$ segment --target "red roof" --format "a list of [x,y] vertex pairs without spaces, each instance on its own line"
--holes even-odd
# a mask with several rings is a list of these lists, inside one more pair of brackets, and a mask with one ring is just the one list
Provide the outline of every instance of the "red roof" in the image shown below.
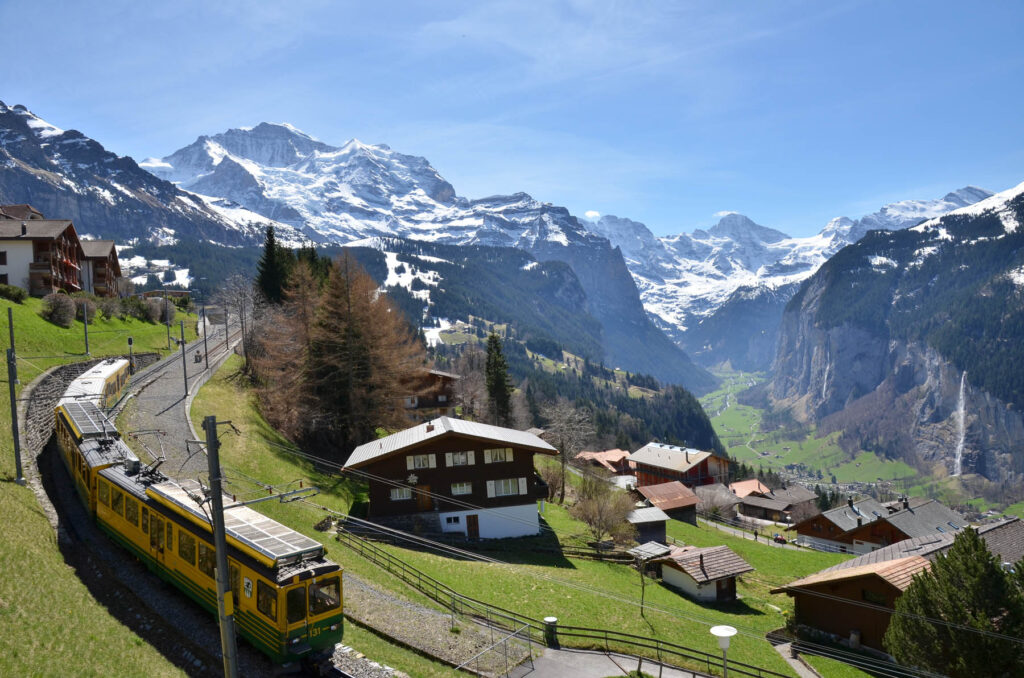
[[579,453],[576,458],[591,461],[600,465],[613,472],[619,472],[614,464],[619,464],[629,456],[629,452],[621,449],[614,449],[603,451],[584,451]]
[[678,481],[657,484],[640,487],[636,490],[647,499],[654,506],[664,511],[698,505],[699,499],[694,492]]

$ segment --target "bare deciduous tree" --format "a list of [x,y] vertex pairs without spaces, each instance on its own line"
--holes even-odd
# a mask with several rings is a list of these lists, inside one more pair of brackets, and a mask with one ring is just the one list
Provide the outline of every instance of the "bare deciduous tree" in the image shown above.
[[605,480],[594,476],[584,475],[579,486],[580,498],[570,510],[571,515],[586,523],[599,548],[602,541],[606,536],[610,536],[617,542],[633,540],[636,531],[626,518],[634,509],[634,500],[630,494],[613,489]]
[[558,450],[563,470],[559,495],[559,502],[563,504],[565,496],[565,476],[568,463],[575,459],[584,446],[593,438],[594,432],[589,413],[575,407],[565,399],[559,399],[545,414],[547,421],[544,438]]

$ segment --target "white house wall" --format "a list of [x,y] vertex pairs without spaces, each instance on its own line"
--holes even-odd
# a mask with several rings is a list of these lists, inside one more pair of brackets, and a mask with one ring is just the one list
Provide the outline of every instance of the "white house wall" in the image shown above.
[[[480,509],[456,511],[446,511],[439,514],[441,528],[445,532],[466,534],[466,515],[478,515],[479,538],[503,538],[535,535],[540,532],[537,507],[535,501],[529,504],[487,509]],[[458,523],[449,524],[448,518],[457,517]]]
[[715,582],[711,582],[703,584],[699,584],[693,579],[681,571],[667,565],[663,565],[662,570],[662,576],[663,582],[681,590],[690,598],[703,601],[713,601],[717,600],[717,586]]
[[33,246],[31,241],[0,241],[0,251],[7,252],[7,265],[0,265],[0,274],[8,274],[8,284],[29,290],[29,265],[33,260]]

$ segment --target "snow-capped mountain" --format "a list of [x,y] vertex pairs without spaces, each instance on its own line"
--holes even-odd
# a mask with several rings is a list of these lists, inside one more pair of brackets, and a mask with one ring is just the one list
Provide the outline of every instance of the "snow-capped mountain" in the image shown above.
[[113,237],[123,241],[134,238],[158,242],[172,242],[179,238],[193,238],[227,244],[238,244],[261,234],[265,218],[225,204],[212,205],[141,169],[131,158],[118,156],[76,130],[63,130],[43,120],[21,105],[9,106],[0,101],[0,202],[32,204],[48,217],[73,220],[84,233],[100,237]]
[[738,290],[780,289],[805,280],[841,248],[858,240],[870,230],[897,230],[975,203],[992,195],[990,191],[970,186],[950,193],[938,200],[907,200],[888,205],[855,221],[843,216],[833,219],[816,236],[792,238],[782,232],[762,226],[737,213],[726,213],[713,228],[658,238],[642,223],[609,215],[583,223],[593,232],[601,235],[620,248],[640,291],[645,308],[668,330],[678,338],[689,328],[715,312]]

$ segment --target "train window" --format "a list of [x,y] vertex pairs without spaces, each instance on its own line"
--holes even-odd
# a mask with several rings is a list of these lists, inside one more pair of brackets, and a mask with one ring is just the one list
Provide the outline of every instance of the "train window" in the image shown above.
[[257,609],[271,620],[276,621],[277,614],[276,610],[277,606],[277,592],[275,588],[267,584],[261,580],[257,580]]
[[178,555],[190,565],[194,566],[196,561],[196,539],[190,534],[179,531],[178,551]]
[[229,562],[229,583],[236,606],[240,600],[241,590],[241,580],[239,567]]
[[111,508],[117,515],[123,515],[123,507],[124,495],[118,488],[112,488],[112,495]]
[[144,534],[149,534],[149,512],[147,508],[143,507],[141,514],[141,528]]
[[340,587],[340,579],[337,577],[330,578],[321,580],[310,585],[309,610],[311,615],[316,615],[339,608],[341,604]]
[[166,542],[168,550],[173,551],[173,532],[172,525],[169,521],[166,526]]
[[130,498],[126,498],[125,503],[125,519],[134,526],[138,526],[138,513],[139,507],[137,502]]
[[301,621],[305,618],[306,610],[306,590],[304,584],[288,590],[286,600],[286,607],[287,621],[289,624]]
[[98,484],[98,497],[100,502],[105,505],[109,506],[109,486],[106,481],[100,480]]
[[213,548],[209,546],[204,542],[200,541],[198,549],[198,569],[212,579],[215,574],[215,552]]

